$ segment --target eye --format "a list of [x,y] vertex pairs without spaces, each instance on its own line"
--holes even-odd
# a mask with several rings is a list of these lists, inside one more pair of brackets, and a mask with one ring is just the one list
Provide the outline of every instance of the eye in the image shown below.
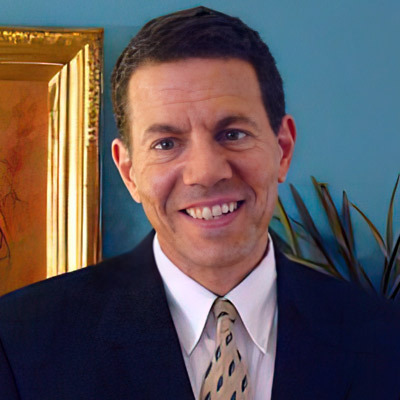
[[173,139],[169,138],[165,138],[157,142],[153,147],[154,149],[161,150],[170,150],[174,148],[175,147],[175,143]]
[[244,138],[248,135],[246,133],[240,130],[230,130],[223,133],[223,139],[230,141],[236,141]]

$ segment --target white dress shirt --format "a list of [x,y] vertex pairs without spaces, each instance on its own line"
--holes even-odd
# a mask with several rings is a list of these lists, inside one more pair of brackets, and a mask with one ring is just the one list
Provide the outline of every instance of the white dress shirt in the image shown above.
[[[224,296],[234,304],[240,317],[234,324],[236,343],[248,368],[249,384],[254,400],[267,400],[271,399],[271,393],[274,371],[277,331],[276,270],[274,252],[271,239],[269,237],[269,247],[267,253],[259,265],[237,286]],[[170,310],[180,343],[185,363],[194,395],[198,400],[204,374],[215,350],[216,326],[215,318],[211,310],[213,303],[217,296],[182,272],[168,259],[161,249],[156,234],[153,244],[153,249],[157,266],[162,277]]]

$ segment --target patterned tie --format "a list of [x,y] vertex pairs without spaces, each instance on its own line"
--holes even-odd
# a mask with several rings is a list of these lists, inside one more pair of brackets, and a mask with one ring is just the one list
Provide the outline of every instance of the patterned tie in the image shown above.
[[214,303],[213,310],[217,323],[217,334],[216,349],[214,354],[205,374],[200,394],[199,400],[246,400],[250,399],[248,383],[247,369],[236,346],[236,341],[232,330],[234,322],[238,316],[235,308],[231,302],[220,297]]

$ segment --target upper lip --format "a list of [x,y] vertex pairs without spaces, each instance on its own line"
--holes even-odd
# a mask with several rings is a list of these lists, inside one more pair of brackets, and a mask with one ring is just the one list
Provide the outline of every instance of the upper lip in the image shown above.
[[221,205],[225,203],[228,204],[231,202],[238,202],[243,200],[237,197],[220,197],[222,198],[208,199],[203,201],[198,201],[191,203],[188,205],[181,208],[181,210],[185,210],[191,208],[197,208],[210,207],[210,208],[215,205]]

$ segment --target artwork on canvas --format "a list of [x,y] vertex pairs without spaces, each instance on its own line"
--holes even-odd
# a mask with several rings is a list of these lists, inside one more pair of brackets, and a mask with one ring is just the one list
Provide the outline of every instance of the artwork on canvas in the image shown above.
[[102,46],[103,30],[94,28],[77,30],[61,29],[0,27],[0,295],[35,282],[98,262],[101,256],[100,215],[99,154],[98,147],[102,74]]
[[0,81],[0,267],[2,279],[0,281],[0,293],[6,293],[21,286],[46,278],[46,232],[43,228],[46,224],[47,155],[47,132],[48,128],[47,113],[47,84],[43,82],[15,81]]

